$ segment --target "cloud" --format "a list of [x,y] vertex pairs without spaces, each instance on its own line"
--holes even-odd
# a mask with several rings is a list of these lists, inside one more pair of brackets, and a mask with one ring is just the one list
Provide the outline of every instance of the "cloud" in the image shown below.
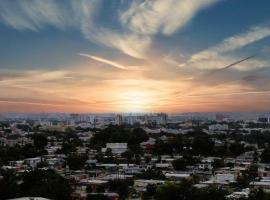
[[[194,54],[188,59],[182,63],[177,66],[184,68],[188,67],[189,68],[202,69],[206,70],[213,69],[222,69],[226,66],[230,65],[230,64],[235,62],[244,56],[238,57],[236,51],[241,49],[242,55],[245,51],[244,47],[251,45],[270,36],[270,27],[266,26],[253,26],[245,32],[233,35],[233,36],[226,38],[222,41],[213,46],[202,51],[198,52]],[[245,53],[246,57],[256,53],[256,58],[253,58],[247,61],[239,63],[233,65],[233,67],[241,71],[246,71],[258,68],[263,68],[269,66],[269,58],[263,57],[267,50],[263,49],[259,49],[255,52],[251,52]]]
[[70,24],[70,21],[66,20],[68,16],[64,9],[62,8],[61,4],[57,4],[54,0],[33,0],[35,1],[27,0],[21,1],[17,0],[11,1],[6,0],[2,0],[0,3],[0,19],[6,24],[16,29],[22,30],[27,29],[33,30],[37,31],[45,25],[49,25],[54,26],[58,28],[63,28],[69,24]]
[[246,61],[251,59],[255,57],[257,55],[253,55],[251,56],[250,56],[246,58],[239,60],[226,66],[222,68],[220,68],[216,70],[210,72],[210,74],[211,74],[223,71],[235,66]]
[[96,61],[104,63],[112,66],[119,69],[125,70],[129,69],[127,67],[112,61],[99,57],[87,54],[79,53],[80,56],[82,56],[90,58]]
[[212,93],[204,94],[191,94],[187,96],[196,97],[208,97],[223,96],[227,96],[242,95],[249,95],[264,94],[270,94],[270,91],[259,91],[255,90],[257,91],[247,91],[233,92],[229,93],[231,92],[223,93],[216,93],[210,94]]
[[263,39],[270,36],[270,27],[262,26],[255,26],[257,27],[252,27],[247,31],[243,33],[237,34],[233,36],[229,37],[225,39],[220,43],[208,49],[202,51],[192,56],[190,61],[193,62],[210,59],[229,52],[233,52],[234,51],[242,48],[250,44],[254,43]]
[[170,35],[185,25],[201,10],[221,0],[195,0],[191,1],[187,0],[153,0],[147,1],[137,0],[133,0],[129,7],[124,10],[120,10],[121,4],[117,7],[120,16],[115,25],[120,26],[119,28],[115,29],[99,23],[99,18],[102,11],[102,1],[98,0],[62,0],[65,2],[52,0],[23,0],[25,1],[16,0],[12,1],[8,0],[0,0],[0,20],[4,23],[16,29],[23,30],[31,30],[38,31],[44,27],[49,25],[61,29],[74,28],[79,29],[85,38],[92,42],[102,46],[118,50],[130,56],[141,59],[146,59],[152,43],[152,39],[151,35],[160,33]]
[[76,23],[84,36],[84,37],[92,42],[103,46],[112,48],[117,49],[130,56],[137,58],[145,58],[149,47],[151,44],[151,38],[147,36],[123,30],[119,31],[113,30],[103,26],[101,26],[95,23],[95,17],[99,14],[98,12],[101,5],[100,4],[101,1],[95,0],[90,1],[84,0],[79,1],[72,1],[72,7],[75,14]]
[[151,38],[147,36],[139,35],[131,33],[118,33],[114,31],[110,30],[106,28],[96,28],[90,27],[92,28],[86,29],[84,28],[82,31],[85,37],[91,41],[95,43],[100,44],[104,46],[112,48],[117,49],[130,56],[137,58],[146,58],[148,53],[149,47],[151,44]]
[[66,0],[63,2],[52,0],[26,0],[22,1],[16,0],[12,1],[8,0],[2,0],[0,3],[0,20],[7,25],[19,30],[27,30],[38,31],[47,25],[56,27],[60,29],[71,28],[79,29],[84,37],[90,41],[99,45],[119,50],[130,56],[138,58],[145,58],[148,49],[151,44],[151,38],[147,36],[123,30],[118,31],[102,26],[96,22],[96,18],[100,13],[101,1],[97,0]]
[[170,35],[187,24],[199,11],[203,9],[212,5],[221,0],[192,0],[194,1],[186,0],[165,0],[151,0],[147,1],[133,1],[129,9],[120,14],[120,20],[123,26],[128,26],[130,30],[143,34],[155,34],[160,32],[166,35]]

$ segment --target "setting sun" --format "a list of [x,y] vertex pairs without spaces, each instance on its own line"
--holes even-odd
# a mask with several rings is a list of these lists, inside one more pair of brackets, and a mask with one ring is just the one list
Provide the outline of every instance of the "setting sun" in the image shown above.
[[151,104],[149,93],[148,93],[141,91],[129,91],[121,94],[122,103],[123,111],[126,112],[146,112],[149,107]]

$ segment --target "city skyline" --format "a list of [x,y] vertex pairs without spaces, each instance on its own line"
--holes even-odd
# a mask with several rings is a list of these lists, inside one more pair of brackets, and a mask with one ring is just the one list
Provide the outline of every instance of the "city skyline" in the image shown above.
[[48,0],[18,1],[0,0],[0,112],[126,112],[165,112],[169,113],[190,112],[236,112],[269,111],[270,85],[269,55],[270,29],[270,3],[266,0],[257,1],[253,0],[193,0],[157,0],[153,1],[133,0],[129,1],[119,0],[70,0],[58,1]]

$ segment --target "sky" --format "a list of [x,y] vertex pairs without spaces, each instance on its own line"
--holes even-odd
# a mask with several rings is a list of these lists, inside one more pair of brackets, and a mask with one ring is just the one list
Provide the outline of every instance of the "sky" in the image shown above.
[[270,97],[270,0],[101,0],[0,0],[0,112],[167,112],[171,113],[184,112],[269,111]]

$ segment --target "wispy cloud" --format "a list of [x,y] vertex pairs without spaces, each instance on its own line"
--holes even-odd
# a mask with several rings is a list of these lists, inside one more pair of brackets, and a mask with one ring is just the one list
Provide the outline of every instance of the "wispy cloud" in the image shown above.
[[45,0],[47,1],[40,0],[28,1],[30,0],[19,1],[15,0],[15,1],[2,0],[0,3],[0,18],[8,25],[14,28],[22,30],[25,29],[35,30],[36,31],[41,28],[45,25],[49,25],[54,26],[58,28],[63,28],[71,22],[71,21],[66,20],[67,14],[60,4],[58,4],[53,0]]
[[[222,67],[222,62],[224,66],[235,59],[233,56],[231,56],[225,55],[231,53],[235,51],[236,50],[241,49],[249,45],[259,41],[266,38],[270,36],[270,27],[266,26],[255,26],[257,27],[252,27],[248,30],[246,32],[234,35],[225,39],[221,42],[212,47],[209,48],[199,52],[191,56],[191,58],[185,63],[180,65],[181,67],[186,66],[192,66],[206,68],[217,68]],[[256,66],[257,66],[259,61],[256,62],[258,63],[253,63],[255,67]],[[216,66],[211,65],[216,63]]]
[[117,49],[130,56],[137,58],[145,58],[147,57],[147,53],[151,44],[151,38],[147,36],[134,34],[132,33],[121,33],[110,30],[106,28],[95,28],[91,27],[91,28],[83,30],[83,33],[86,38],[95,43],[101,44],[101,45],[115,49]]
[[79,53],[80,56],[87,57],[99,62],[104,63],[119,69],[125,70],[129,69],[126,66],[119,64],[113,61],[108,60],[100,57],[94,56],[89,54]]
[[230,64],[222,68],[220,68],[216,70],[210,72],[210,74],[211,74],[223,71],[235,66],[236,65],[242,63],[255,57],[257,55],[253,55],[251,56],[250,56],[246,58],[240,60]]
[[66,0],[64,5],[61,1],[47,0],[31,0],[17,1],[2,0],[0,3],[0,20],[6,24],[16,29],[23,30],[28,29],[38,31],[47,25],[62,29],[69,27],[79,29],[84,37],[94,43],[110,48],[117,49],[130,56],[138,58],[144,58],[147,50],[151,43],[151,39],[147,36],[142,35],[123,30],[121,31],[117,31],[101,26],[95,22],[95,17],[98,16],[101,1],[95,0]]
[[148,1],[136,0],[132,0],[130,6],[120,10],[120,3],[118,12],[120,16],[117,23],[121,28],[117,29],[113,29],[104,25],[97,24],[97,19],[101,11],[102,1],[96,0],[67,0],[63,3],[59,1],[51,0],[28,0],[20,1],[0,0],[0,19],[6,24],[16,29],[22,30],[27,29],[38,31],[47,25],[62,29],[72,27],[80,30],[84,37],[92,42],[102,46],[107,47],[121,51],[125,54],[137,58],[146,58],[152,43],[152,39],[151,35],[159,33],[170,35],[187,24],[199,11],[221,0],[196,0],[192,1],[186,0],[152,0]]
[[206,59],[217,55],[220,54],[233,51],[244,47],[248,45],[263,39],[270,36],[270,27],[259,26],[257,27],[252,27],[246,32],[232,36],[232,37],[227,38],[220,43],[215,46],[201,52],[193,56],[192,58],[196,60],[197,59]]
[[166,35],[170,35],[187,24],[199,11],[207,7],[212,5],[221,0],[192,0],[194,1],[186,0],[165,0],[151,0],[147,1],[133,1],[129,9],[120,14],[120,20],[124,26],[128,26],[130,30],[143,34],[155,34],[159,32]]

